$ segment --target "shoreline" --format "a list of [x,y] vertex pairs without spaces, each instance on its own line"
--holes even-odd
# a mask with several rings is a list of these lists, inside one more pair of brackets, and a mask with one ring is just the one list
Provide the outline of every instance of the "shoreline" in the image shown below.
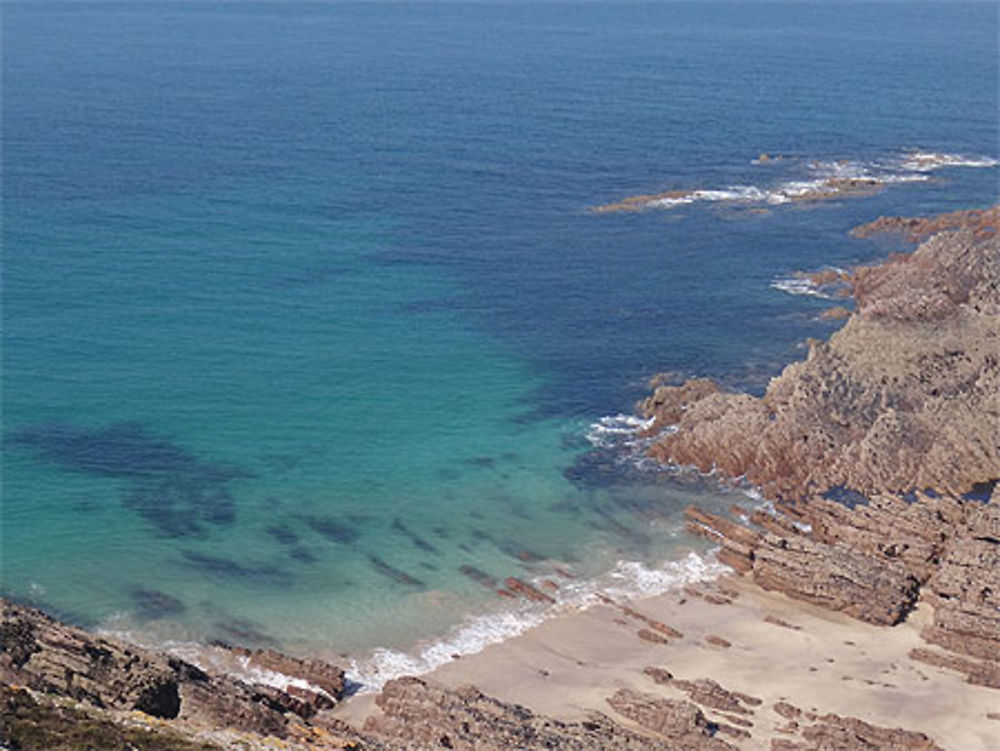
[[[703,706],[710,721],[726,724],[741,716],[753,722],[752,737],[741,739],[740,749],[765,749],[772,738],[790,738],[789,720],[774,711],[774,705],[785,701],[805,711],[856,717],[871,724],[926,733],[943,748],[988,751],[1000,725],[988,715],[997,708],[995,691],[966,683],[954,673],[915,662],[906,653],[923,644],[918,633],[930,618],[925,604],[905,623],[893,628],[875,626],[762,589],[729,572],[713,580],[647,598],[610,604],[600,603],[579,612],[556,616],[520,635],[437,668],[421,678],[455,691],[470,683],[488,695],[563,721],[582,721],[595,712],[612,713],[607,698],[622,688],[683,699],[686,693],[643,672],[649,667],[665,670],[681,681],[713,680],[729,691],[757,697],[764,702],[749,715]],[[339,719],[359,727],[378,711],[373,694],[350,697],[333,711]],[[661,643],[638,636],[644,622],[621,611],[625,607],[674,629],[684,636]],[[720,589],[736,595],[730,602],[705,600],[692,592],[711,593]]]
[[[921,220],[884,218],[871,225],[916,235],[942,221],[951,231],[935,234],[912,253],[835,275],[857,304],[845,325],[826,342],[811,342],[808,358],[788,366],[761,397],[729,393],[704,378],[655,388],[635,419],[639,448],[657,461],[746,478],[770,498],[717,515],[689,506],[686,529],[716,544],[717,560],[733,573],[702,567],[699,581],[685,579],[683,561],[675,563],[674,586],[647,598],[594,580],[545,584],[546,573],[503,581],[504,593],[546,614],[469,654],[438,654],[439,664],[419,677],[391,677],[377,694],[354,694],[343,669],[314,658],[294,658],[269,650],[219,646],[220,662],[209,667],[60,624],[38,612],[3,601],[0,671],[6,705],[33,722],[65,723],[69,707],[108,727],[132,721],[148,733],[178,732],[211,748],[243,748],[468,749],[692,749],[696,751],[855,749],[988,751],[1000,731],[1000,491],[1000,407],[1000,368],[989,353],[1000,335],[1000,211],[994,207]],[[569,592],[560,613],[555,592]]]

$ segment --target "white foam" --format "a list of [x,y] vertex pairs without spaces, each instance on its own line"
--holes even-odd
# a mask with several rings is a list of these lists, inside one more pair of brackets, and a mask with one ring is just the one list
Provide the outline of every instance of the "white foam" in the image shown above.
[[603,590],[613,596],[632,598],[656,596],[698,581],[715,578],[729,570],[726,566],[717,562],[712,554],[703,556],[692,552],[682,559],[670,562],[659,568],[652,568],[640,562],[621,561],[608,576],[612,583]]
[[900,164],[903,169],[920,172],[931,171],[948,167],[985,168],[997,166],[1000,162],[995,158],[984,156],[970,156],[936,152],[912,151],[905,156]]
[[944,168],[983,168],[997,166],[1000,162],[994,157],[919,151],[911,151],[902,156],[870,161],[848,160],[814,160],[805,165],[806,169],[816,175],[816,180],[789,180],[770,187],[754,185],[738,185],[714,189],[698,189],[679,195],[654,199],[645,204],[647,207],[668,209],[697,202],[781,205],[807,196],[821,198],[826,194],[835,196],[843,192],[843,187],[836,184],[836,180],[872,180],[874,185],[902,184],[928,181],[930,172]]
[[809,296],[824,299],[834,299],[832,295],[824,292],[811,280],[805,277],[794,276],[775,279],[770,283],[770,287],[792,295],[803,296]]
[[346,672],[349,679],[361,685],[360,693],[378,692],[388,680],[406,675],[422,675],[450,662],[458,656],[470,656],[490,646],[518,636],[554,617],[580,611],[600,603],[598,593],[629,599],[655,596],[695,582],[717,577],[730,569],[716,561],[712,552],[703,556],[692,552],[682,559],[667,562],[657,569],[636,561],[619,561],[610,572],[594,579],[569,582],[553,595],[557,600],[555,605],[523,604],[512,610],[492,614],[472,616],[441,639],[419,646],[412,653],[389,649],[376,649],[366,660],[353,659]]
[[383,648],[376,649],[367,660],[352,660],[346,672],[350,680],[360,684],[362,693],[378,691],[389,680],[405,675],[422,675],[453,660],[455,655],[465,656],[477,653],[489,646],[517,636],[545,621],[545,616],[536,605],[535,608],[487,615],[473,616],[442,639],[429,643],[412,653]]
[[593,446],[597,448],[608,448],[621,445],[635,445],[637,437],[640,433],[650,428],[654,422],[653,418],[646,420],[634,415],[618,414],[611,416],[605,416],[589,426],[585,432],[585,438]]

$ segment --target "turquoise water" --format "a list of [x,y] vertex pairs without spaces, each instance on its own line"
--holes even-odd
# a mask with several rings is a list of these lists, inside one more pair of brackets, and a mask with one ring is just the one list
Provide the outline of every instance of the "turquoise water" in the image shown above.
[[[491,577],[555,578],[573,597],[590,578],[628,571],[639,589],[661,565],[699,547],[680,533],[680,512],[691,501],[724,506],[743,496],[707,481],[635,469],[636,449],[591,428],[601,417],[630,412],[648,377],[662,369],[711,376],[754,390],[801,352],[800,341],[832,330],[815,319],[824,301],[784,294],[770,285],[789,271],[875,259],[886,247],[847,238],[847,229],[884,213],[918,213],[989,204],[997,195],[997,101],[997,9],[993,3],[206,3],[7,3],[4,11],[3,590],[84,623],[128,630],[155,640],[210,640],[359,655],[380,644],[406,650],[485,613],[496,623],[524,610],[468,574],[468,566]],[[841,159],[906,180],[872,197],[802,205],[698,204],[636,214],[592,214],[587,208],[630,195],[672,189],[758,187],[808,179]],[[912,150],[961,156],[967,164],[917,172],[904,166]],[[765,166],[750,163],[762,151],[787,157]]]

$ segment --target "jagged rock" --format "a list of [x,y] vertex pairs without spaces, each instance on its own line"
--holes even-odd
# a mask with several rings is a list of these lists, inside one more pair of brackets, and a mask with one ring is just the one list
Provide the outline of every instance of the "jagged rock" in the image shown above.
[[975,685],[980,685],[992,688],[1000,688],[1000,663],[974,660],[925,648],[914,648],[907,654],[911,658],[938,667],[946,668],[957,672],[964,673],[968,682]]
[[824,749],[834,749],[846,751],[869,751],[874,748],[883,751],[943,751],[929,737],[922,733],[896,728],[884,728],[872,725],[855,718],[827,714],[819,718],[817,723],[802,729],[802,736],[808,743],[807,748]]
[[1000,206],[987,209],[960,210],[931,217],[891,217],[881,216],[874,221],[856,228],[850,233],[855,237],[864,238],[883,233],[896,233],[902,235],[907,241],[918,242],[942,231],[965,228],[972,230],[977,239],[986,239],[995,236],[1000,228]]
[[99,710],[86,711],[82,706],[72,707],[59,704],[51,698],[44,695],[34,696],[25,689],[13,687],[0,683],[0,747],[16,750],[75,751],[82,749],[101,749],[105,751],[124,751],[132,749],[156,749],[160,751],[221,751],[221,747],[204,741],[195,742],[169,730],[125,726],[107,713]]
[[734,746],[714,736],[715,731],[703,713],[691,702],[666,699],[628,689],[621,689],[607,699],[609,705],[620,714],[647,729],[664,736],[692,751],[735,751]]
[[759,699],[739,692],[729,691],[712,679],[700,679],[691,681],[674,679],[670,685],[688,694],[689,698],[697,704],[714,709],[738,714],[749,715],[754,711],[747,706],[758,706],[763,702]]
[[[901,621],[916,603],[920,582],[900,564],[855,551],[840,542],[831,545],[813,540],[796,530],[783,536],[770,532],[758,533],[719,517],[694,509],[688,509],[689,529],[719,542],[732,559],[740,560],[737,570],[749,573],[754,582],[766,589],[780,591],[791,597],[843,612],[870,623],[892,625]],[[719,560],[730,560],[721,554]]]
[[804,727],[795,721],[804,718],[800,709],[786,702],[779,702],[772,708],[781,716],[792,721],[781,730],[790,735],[801,734],[802,740],[776,739],[771,740],[771,748],[786,751],[892,751],[943,751],[928,736],[922,733],[896,728],[886,728],[872,725],[855,718],[828,714],[820,716],[812,713],[805,714],[805,720],[814,723]]
[[247,667],[262,669],[305,682],[307,686],[289,685],[283,691],[290,696],[307,704],[313,711],[331,707],[343,698],[346,683],[344,670],[316,658],[302,659],[283,654],[272,649],[252,650],[236,647],[231,650],[233,654],[241,658]]
[[435,687],[418,678],[408,677],[389,681],[375,702],[383,713],[367,718],[364,731],[383,739],[395,749],[449,748],[458,750],[497,751],[516,748],[526,750],[555,748],[581,751],[599,748],[614,751],[669,751],[677,746],[625,729],[599,713],[582,722],[563,722],[537,715],[524,707],[505,703],[484,695],[472,686],[453,691]]
[[678,429],[659,438],[649,452],[657,460],[745,477],[772,497],[799,498],[843,486],[868,495],[900,493],[927,487],[957,495],[1000,475],[1000,238],[977,239],[969,229],[933,237],[909,255],[855,271],[852,280],[858,310],[827,343],[813,341],[807,361],[790,364],[769,386],[763,397],[724,393],[700,380],[679,387],[661,386],[640,405],[640,412],[654,420],[652,432],[674,425]]
[[520,579],[513,577],[508,577],[504,583],[507,590],[521,596],[533,601],[547,603],[555,603],[555,599]]
[[[172,719],[283,737],[289,734],[289,714],[303,719],[313,716],[319,708],[332,705],[332,695],[324,702],[317,702],[315,691],[285,691],[269,686],[247,684],[228,675],[212,675],[182,660],[106,637],[99,637],[57,622],[38,611],[0,600],[0,681],[77,701],[97,708],[137,710],[158,718]],[[272,652],[243,652],[243,657],[274,672],[285,666],[299,674],[302,679],[320,682],[340,696],[344,688],[342,671],[319,661],[298,660]]]

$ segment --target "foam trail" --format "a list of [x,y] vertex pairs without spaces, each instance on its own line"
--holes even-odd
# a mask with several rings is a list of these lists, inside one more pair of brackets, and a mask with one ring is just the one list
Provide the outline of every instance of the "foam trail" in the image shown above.
[[429,643],[410,653],[388,649],[378,649],[366,660],[352,660],[346,672],[350,680],[361,684],[361,693],[378,692],[388,680],[406,675],[422,675],[452,661],[456,655],[466,656],[478,653],[487,647],[518,636],[554,617],[580,611],[599,603],[598,592],[622,598],[652,597],[697,581],[715,578],[729,569],[715,560],[713,555],[699,555],[692,552],[682,559],[668,562],[657,568],[633,561],[619,561],[613,570],[595,579],[569,583],[558,593],[556,606],[524,605],[518,609],[492,614],[472,616],[441,639]]
[[619,202],[597,207],[597,211],[633,211],[645,208],[657,208],[668,209],[696,203],[717,203],[743,205],[779,205],[797,201],[816,201],[833,198],[865,195],[890,185],[923,182],[930,179],[930,173],[943,168],[986,168],[999,166],[998,158],[914,150],[879,160],[814,160],[798,167],[816,176],[812,179],[792,179],[769,186],[751,185],[737,185],[721,188],[672,191],[652,197],[636,196]]

